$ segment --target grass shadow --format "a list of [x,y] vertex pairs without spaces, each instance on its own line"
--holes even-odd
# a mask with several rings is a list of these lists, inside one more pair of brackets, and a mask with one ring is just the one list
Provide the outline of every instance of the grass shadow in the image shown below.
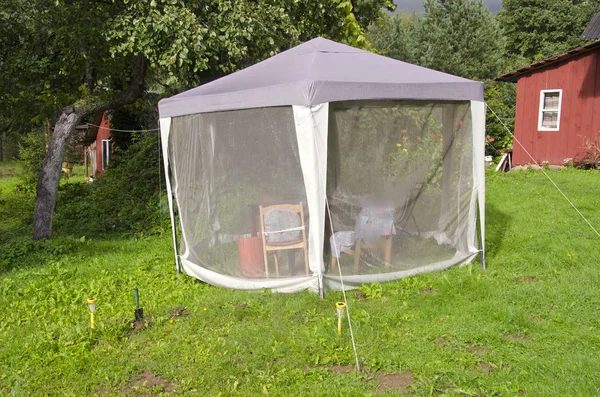
[[499,210],[495,204],[488,201],[486,204],[486,256],[489,258],[493,258],[500,251],[507,231],[512,221],[512,216]]

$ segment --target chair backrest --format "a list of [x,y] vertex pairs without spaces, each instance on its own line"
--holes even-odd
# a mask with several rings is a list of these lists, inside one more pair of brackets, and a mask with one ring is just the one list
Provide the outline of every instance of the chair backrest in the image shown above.
[[394,219],[395,209],[392,207],[363,207],[356,220],[355,231],[356,238],[362,238],[388,236],[396,234],[394,223]]
[[297,204],[283,204],[264,207],[260,206],[261,231],[263,234],[266,243],[282,243],[290,241],[295,241],[303,239],[304,221],[302,203]]

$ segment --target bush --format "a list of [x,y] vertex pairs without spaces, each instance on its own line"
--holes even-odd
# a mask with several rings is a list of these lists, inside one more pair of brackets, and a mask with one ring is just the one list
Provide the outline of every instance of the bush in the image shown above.
[[39,131],[32,131],[24,136],[18,145],[18,153],[22,168],[22,176],[24,184],[28,187],[33,187],[37,184],[43,163],[44,163],[46,151],[46,138],[43,132]]
[[[77,236],[95,236],[116,233],[140,235],[159,232],[170,225],[165,203],[166,197],[157,134],[139,134],[133,136],[131,145],[124,151],[117,149],[110,167],[101,178],[90,184],[66,184],[58,191],[55,227],[58,233]],[[159,180],[163,193],[159,199],[160,191]]]

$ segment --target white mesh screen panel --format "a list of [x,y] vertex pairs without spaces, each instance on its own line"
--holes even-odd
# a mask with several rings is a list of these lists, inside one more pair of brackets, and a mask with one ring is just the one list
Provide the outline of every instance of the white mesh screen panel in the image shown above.
[[[178,206],[182,238],[180,251],[183,259],[215,272],[230,276],[253,279],[270,278],[283,278],[297,275],[307,276],[301,228],[308,235],[309,215],[306,203],[305,187],[299,157],[292,107],[265,108],[198,114],[173,118],[169,142],[169,156],[171,164],[173,186]],[[294,243],[301,247],[289,248],[285,241],[278,241],[267,254],[269,267],[265,269],[262,236],[264,217],[261,224],[260,207],[295,205],[302,205],[302,222],[300,212],[296,221],[287,209],[269,214],[267,231],[296,229],[283,235],[294,235]],[[286,216],[277,217],[280,212]]]
[[[472,108],[468,101],[440,101],[370,100],[338,102],[311,107],[286,106],[196,114],[172,118],[168,147],[172,186],[176,199],[182,236],[179,250],[186,272],[209,282],[235,288],[268,288],[291,291],[303,288],[315,289],[324,269],[325,286],[340,288],[338,262],[346,285],[350,287],[374,281],[384,281],[430,270],[438,270],[473,259],[477,253],[475,231],[477,193],[474,175]],[[330,212],[323,215],[326,191]]]
[[327,274],[338,275],[338,260],[344,275],[369,275],[410,270],[459,259],[469,255],[469,227],[474,227],[472,137],[470,102],[353,101],[330,104],[327,182],[327,192],[334,230],[326,233]]

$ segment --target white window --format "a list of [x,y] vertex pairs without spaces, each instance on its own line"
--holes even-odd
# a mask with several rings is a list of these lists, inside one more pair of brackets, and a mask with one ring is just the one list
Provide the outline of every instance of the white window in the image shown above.
[[111,140],[102,140],[102,168],[103,172],[108,166],[110,158],[111,146]]
[[538,126],[538,131],[558,131],[560,126],[560,119],[562,95],[562,89],[558,89],[556,90],[542,90],[540,93],[540,106]]

